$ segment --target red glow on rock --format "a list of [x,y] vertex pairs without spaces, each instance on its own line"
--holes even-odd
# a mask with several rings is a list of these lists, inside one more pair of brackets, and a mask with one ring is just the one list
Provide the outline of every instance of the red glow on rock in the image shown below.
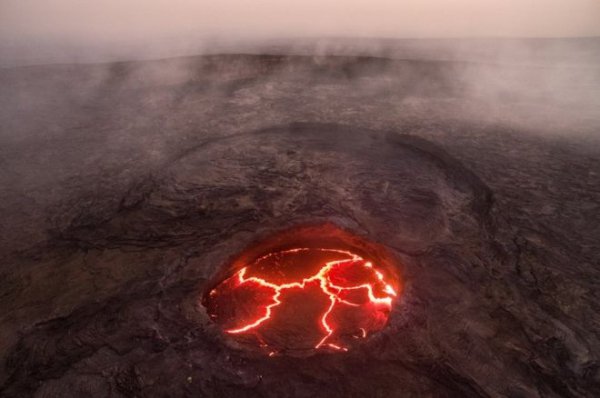
[[397,289],[375,265],[356,254],[344,250],[309,248],[298,248],[266,254],[239,270],[212,290],[209,295],[207,308],[211,318],[221,325],[227,334],[242,339],[253,339],[263,347],[267,347],[270,357],[277,351],[316,349],[326,348],[339,351],[348,351],[350,338],[366,338],[368,334],[381,329],[387,322],[394,299],[397,295]]

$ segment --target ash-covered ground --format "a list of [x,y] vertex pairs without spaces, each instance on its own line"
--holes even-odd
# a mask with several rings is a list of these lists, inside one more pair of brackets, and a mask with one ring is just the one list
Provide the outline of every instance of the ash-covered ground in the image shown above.
[[[8,397],[211,397],[587,397],[600,395],[600,70],[595,64],[561,63],[541,57],[539,63],[468,60],[403,59],[361,56],[217,55],[138,62],[20,67],[0,69],[0,395]],[[200,301],[211,281],[240,251],[265,237],[293,226],[330,223],[386,247],[397,259],[405,287],[386,328],[345,353],[318,352],[310,357],[264,356],[235,345],[209,319]],[[599,52],[595,40],[585,54]]]

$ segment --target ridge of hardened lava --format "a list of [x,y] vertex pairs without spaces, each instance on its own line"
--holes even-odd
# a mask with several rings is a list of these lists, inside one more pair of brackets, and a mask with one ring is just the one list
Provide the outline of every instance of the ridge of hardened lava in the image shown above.
[[[278,350],[287,347],[273,347],[269,339],[269,327],[281,334],[300,334],[300,330],[319,329],[310,336],[317,336],[311,345],[313,349],[327,348],[340,351],[348,351],[344,338],[366,338],[368,334],[381,329],[387,321],[394,300],[398,294],[397,290],[373,262],[347,250],[302,247],[269,253],[244,266],[209,292],[209,300],[214,303],[208,306],[210,318],[221,324],[225,333],[232,336],[254,336],[262,347]],[[306,316],[302,307],[318,308],[309,312],[315,316]],[[272,349],[268,355],[272,356],[277,352]],[[300,320],[301,327],[287,325],[297,325]],[[281,311],[281,318],[275,319]]]

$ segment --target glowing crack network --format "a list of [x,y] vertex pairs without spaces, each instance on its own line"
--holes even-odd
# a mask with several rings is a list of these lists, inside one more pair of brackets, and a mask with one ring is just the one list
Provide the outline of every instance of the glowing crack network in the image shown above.
[[387,321],[397,290],[372,263],[355,254],[345,250],[310,248],[296,248],[288,250],[270,253],[242,268],[211,291],[209,295],[209,314],[214,320],[223,325],[225,332],[233,336],[243,336],[254,335],[261,346],[270,348],[269,356],[274,356],[276,350],[292,349],[299,344],[308,344],[314,349],[324,348],[347,351],[349,338],[366,338],[368,333],[381,329]]

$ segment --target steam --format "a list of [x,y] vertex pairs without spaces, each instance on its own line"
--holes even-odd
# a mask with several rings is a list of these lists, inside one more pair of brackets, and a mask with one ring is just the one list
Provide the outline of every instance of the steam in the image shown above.
[[[600,121],[600,38],[528,39],[422,39],[368,38],[388,32],[398,36],[452,35],[467,31],[473,35],[560,35],[597,33],[598,1],[568,1],[570,13],[564,13],[567,1],[547,0],[539,10],[540,19],[518,19],[505,26],[500,23],[472,31],[466,11],[475,9],[491,18],[499,2],[477,1],[489,8],[464,0],[460,2],[426,1],[415,9],[439,23],[437,32],[412,21],[415,15],[401,13],[411,2],[369,2],[355,1],[345,15],[365,15],[356,21],[334,18],[341,2],[325,1],[308,13],[313,2],[305,2],[295,24],[286,18],[283,4],[223,1],[217,5],[185,1],[125,2],[112,1],[75,6],[73,1],[7,0],[0,7],[0,115],[0,161],[5,172],[0,177],[0,185],[24,192],[38,188],[49,203],[63,195],[56,187],[75,175],[92,180],[104,172],[111,176],[105,183],[115,185],[114,175],[122,175],[125,186],[142,170],[145,174],[209,138],[299,121],[340,123],[418,134],[437,134],[460,128],[481,130],[488,127],[547,135],[598,136]],[[506,9],[500,21],[541,2],[501,2]],[[274,21],[252,31],[253,21]],[[236,10],[233,15],[222,15],[225,6]],[[257,54],[241,56],[213,55],[234,53]],[[307,23],[308,16],[317,18],[315,26]],[[23,66],[40,63],[57,63],[61,65]],[[321,38],[328,33],[347,37]],[[564,22],[549,27],[548,20]],[[132,62],[143,58],[165,59]],[[296,35],[316,38],[284,38]]]
[[[528,121],[557,112],[542,107],[560,107],[562,124],[598,118],[600,49],[599,39],[572,37],[600,35],[600,3],[596,0],[455,0],[365,1],[311,0],[302,2],[225,0],[217,2],[181,0],[79,2],[75,0],[4,0],[0,6],[0,67],[42,64],[106,63],[213,54],[291,54],[313,56],[341,55],[378,57],[401,60],[448,62],[448,70],[443,77],[447,86],[460,86],[460,91],[429,91],[427,100],[406,89],[406,85],[428,85],[428,74],[402,69],[380,69],[378,74],[345,81],[339,93],[369,93],[378,98],[387,98],[393,103],[401,97],[400,104],[411,112],[434,112],[445,107],[439,102],[455,96],[473,101],[487,110],[462,112],[465,118],[495,117],[503,123],[526,111]],[[124,72],[113,65],[97,66],[80,70],[81,77],[75,84],[53,75],[25,87],[7,78],[0,96],[7,105],[0,111],[5,125],[0,134],[29,125],[31,120],[16,122],[14,115],[41,112],[44,104],[51,107],[64,103],[66,114],[73,104],[92,103],[103,96],[110,86],[119,92],[128,87],[151,87],[155,102],[167,102],[174,94],[169,90],[206,77],[199,74],[195,59],[183,59],[167,62],[129,65]],[[269,70],[275,82],[298,80],[290,68]],[[256,71],[253,60],[229,74],[250,77]],[[218,80],[227,78],[214,71],[207,84],[219,93]],[[438,37],[434,39],[409,39],[405,37]],[[111,86],[116,78],[120,86]],[[548,38],[522,39],[529,36]],[[165,88],[158,94],[156,87]]]

